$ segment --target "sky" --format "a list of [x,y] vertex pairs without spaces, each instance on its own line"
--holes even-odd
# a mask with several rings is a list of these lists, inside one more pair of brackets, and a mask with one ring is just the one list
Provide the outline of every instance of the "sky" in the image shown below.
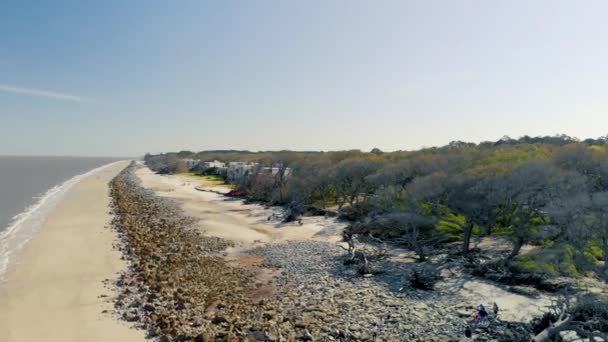
[[353,149],[409,150],[446,144],[454,140],[478,142],[510,137],[566,134],[584,139],[608,134],[608,1],[347,1],[321,0],[297,1],[156,1],[152,0],[56,1],[3,0],[0,4],[0,155],[62,155],[135,156],[166,151],[220,149],[276,150],[330,150]]

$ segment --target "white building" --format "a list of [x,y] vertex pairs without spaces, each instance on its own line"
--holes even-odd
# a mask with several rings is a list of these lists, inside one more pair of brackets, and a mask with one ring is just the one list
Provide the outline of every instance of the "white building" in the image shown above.
[[213,168],[221,169],[226,168],[226,164],[222,162],[215,160],[214,161],[208,162],[204,162],[202,163],[204,168],[206,169]]
[[[227,170],[227,181],[233,183],[238,182],[241,178],[245,177],[254,173],[261,174],[269,174],[275,177],[281,171],[282,167],[259,167],[259,163],[235,162],[229,162]],[[286,177],[291,175],[291,168],[285,168],[283,175]]]
[[228,165],[227,174],[227,178],[228,182],[232,182],[233,183],[239,181],[243,177],[247,176],[253,172],[256,167],[257,167],[258,163],[236,162],[230,162]]
[[[264,167],[261,171],[268,172],[272,175],[276,175],[280,172],[282,168],[280,167]],[[283,175],[285,176],[289,176],[291,173],[291,168],[285,168]]]

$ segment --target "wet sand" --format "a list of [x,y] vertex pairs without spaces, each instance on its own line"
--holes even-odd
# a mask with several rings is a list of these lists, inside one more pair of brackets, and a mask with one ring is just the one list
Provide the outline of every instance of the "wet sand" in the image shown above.
[[129,163],[122,162],[106,168],[84,179],[72,188],[65,198],[50,214],[39,233],[32,239],[19,259],[19,264],[8,274],[6,283],[0,284],[0,340],[7,342],[43,341],[48,342],[90,341],[145,341],[144,332],[134,329],[111,313],[113,290],[105,287],[103,281],[108,278],[111,283],[126,266],[119,251],[112,247],[117,235],[108,227],[110,223],[108,182]]

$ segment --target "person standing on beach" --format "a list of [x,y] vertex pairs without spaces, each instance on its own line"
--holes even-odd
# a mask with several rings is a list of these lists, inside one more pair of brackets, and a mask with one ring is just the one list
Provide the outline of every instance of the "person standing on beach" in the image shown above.
[[379,327],[377,323],[374,323],[374,324],[371,330],[372,334],[372,341],[376,341],[376,339],[378,335],[379,331]]

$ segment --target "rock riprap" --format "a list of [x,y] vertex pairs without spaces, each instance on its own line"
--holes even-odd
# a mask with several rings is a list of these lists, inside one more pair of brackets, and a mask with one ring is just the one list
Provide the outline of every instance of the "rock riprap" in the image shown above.
[[247,295],[252,283],[249,278],[250,274],[242,269],[229,266],[218,253],[230,244],[224,240],[204,236],[197,230],[192,228],[193,221],[188,217],[170,200],[156,196],[149,190],[143,188],[133,173],[135,165],[131,165],[110,182],[114,214],[113,227],[118,231],[121,238],[121,249],[129,263],[129,270],[121,275],[117,283],[120,293],[116,300],[115,306],[125,320],[135,322],[148,331],[150,336],[161,340],[194,341],[256,339],[248,337],[265,328],[257,323],[256,312],[263,312],[266,306],[250,302]]
[[[113,226],[121,236],[119,246],[130,266],[117,282],[120,293],[115,302],[116,309],[123,318],[148,331],[150,337],[162,341],[370,341],[372,323],[381,322],[379,341],[458,341],[467,323],[467,312],[473,313],[474,309],[439,291],[422,291],[408,288],[406,276],[414,265],[384,261],[375,264],[380,273],[370,277],[360,276],[355,267],[344,266],[344,252],[335,245],[317,241],[270,243],[231,255],[232,260],[263,260],[261,265],[239,266],[224,256],[226,247],[231,246],[230,241],[202,235],[195,227],[193,219],[187,216],[172,200],[158,196],[141,186],[133,171],[137,166],[132,164],[110,183],[114,216]],[[525,326],[511,326],[507,323],[496,322],[490,330],[476,332],[476,341],[525,341],[530,339]],[[271,293],[264,299],[259,298],[260,288],[265,280],[258,278],[260,267],[276,270]]]

